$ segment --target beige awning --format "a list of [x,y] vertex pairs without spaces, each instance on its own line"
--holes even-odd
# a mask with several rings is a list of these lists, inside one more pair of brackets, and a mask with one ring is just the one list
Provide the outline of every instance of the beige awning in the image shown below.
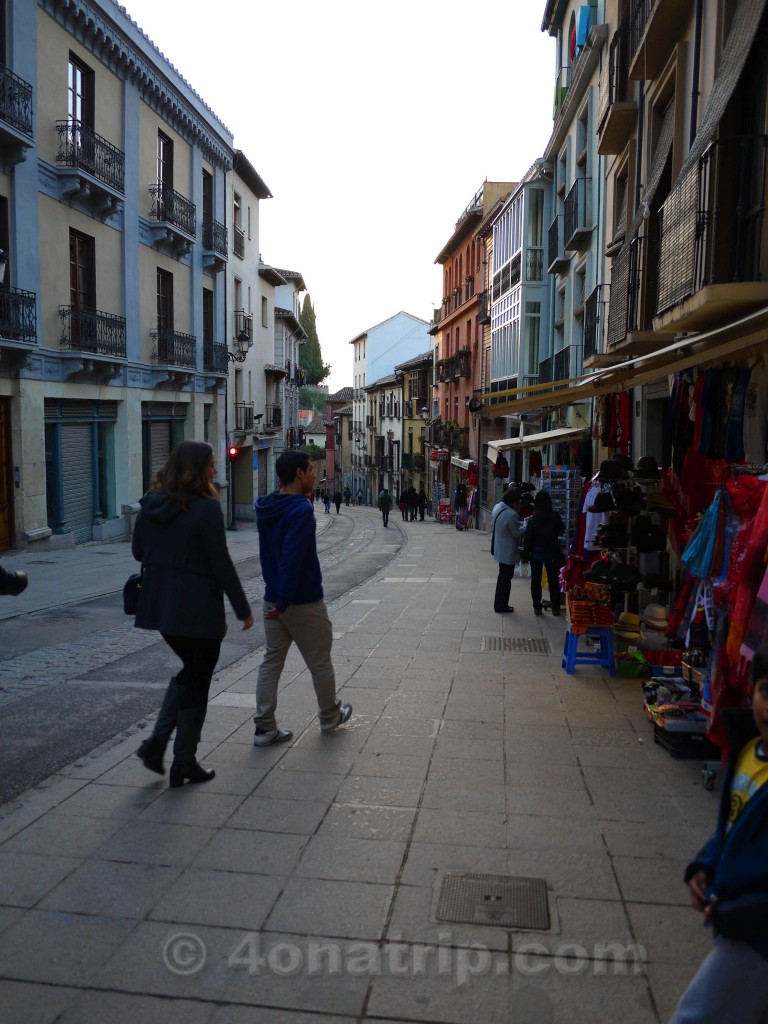
[[456,456],[451,456],[451,465],[455,466],[463,470],[468,471],[470,467],[475,464],[475,460],[469,459],[463,459]]
[[531,447],[540,447],[586,436],[585,427],[568,427],[566,428],[559,428],[545,432],[522,437],[502,439],[489,442],[488,453],[489,459],[494,465],[500,453],[512,450],[518,450]]

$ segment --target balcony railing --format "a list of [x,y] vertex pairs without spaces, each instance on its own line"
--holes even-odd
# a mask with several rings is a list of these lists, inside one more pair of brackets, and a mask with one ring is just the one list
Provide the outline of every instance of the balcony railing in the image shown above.
[[222,343],[204,342],[203,351],[204,370],[207,372],[222,373],[227,374],[229,360],[227,346]]
[[401,468],[408,471],[413,470],[414,466],[414,457],[413,453],[403,453],[401,459]]
[[160,182],[149,187],[152,203],[149,216],[152,220],[167,222],[194,237],[196,233],[196,207],[193,203],[164,183]]
[[628,52],[629,38],[626,24],[623,24],[614,34],[609,47],[609,57],[603,69],[600,86],[598,117],[598,133],[602,132],[606,118],[614,104],[626,102],[628,98]]
[[573,184],[566,197],[564,205],[564,246],[566,250],[575,250],[590,232],[588,221],[589,212],[588,207],[588,187],[591,179],[579,178]]
[[245,232],[239,225],[235,224],[233,227],[233,248],[234,254],[240,258],[244,258],[245,252]]
[[762,277],[761,265],[768,136],[724,137],[712,143],[698,162],[666,200],[661,210],[661,234],[657,312],[662,313],[708,285],[760,281]]
[[471,376],[471,364],[470,359],[471,355],[469,351],[462,351],[457,354],[456,361],[456,371],[460,378],[469,379]]
[[170,330],[166,328],[159,328],[150,332],[154,345],[152,356],[153,360],[162,365],[177,366],[196,369],[196,340],[194,336]]
[[569,262],[569,258],[565,253],[563,241],[563,216],[557,215],[552,222],[548,230],[548,269],[550,273],[557,273],[563,266]]
[[277,429],[282,427],[282,409],[280,405],[274,404],[265,404],[265,429]]
[[606,286],[597,285],[586,300],[584,312],[583,347],[583,358],[585,359],[602,351],[602,326],[604,318],[604,309],[606,298],[602,293],[607,292]]
[[203,247],[206,251],[215,252],[223,257],[227,257],[228,253],[228,232],[225,225],[215,220],[203,220]]
[[124,194],[125,155],[122,151],[103,138],[81,121],[75,120],[57,121],[56,128],[59,139],[59,147],[56,160],[59,166],[78,168],[85,171],[117,192]]
[[33,135],[32,120],[32,107],[33,87],[5,66],[0,66],[0,119],[31,139]]
[[414,454],[413,459],[413,469],[416,471],[424,471],[426,467],[426,457],[422,454]]
[[254,402],[241,402],[235,404],[234,410],[235,416],[235,430],[245,432],[252,432],[254,428]]
[[477,314],[478,323],[482,325],[490,322],[490,307],[488,299],[489,294],[487,288],[480,293]]
[[59,314],[63,327],[60,343],[62,348],[118,358],[126,358],[126,319],[120,316],[84,307],[59,306]]
[[555,353],[553,357],[553,367],[554,381],[565,380],[577,376],[580,371],[579,362],[579,351],[577,347],[573,345],[567,345],[562,349]]
[[632,240],[613,261],[611,288],[611,300],[609,306],[607,343],[609,347],[623,340],[629,334],[639,330],[640,292],[644,238],[640,237]]
[[241,309],[234,312],[234,335],[241,344],[252,341],[253,327],[253,315]]
[[530,282],[539,282],[543,280],[543,272],[544,250],[540,247],[528,247],[526,254],[526,280]]
[[633,57],[639,47],[648,22],[655,6],[658,0],[633,0],[630,27],[630,56]]
[[538,383],[545,383],[553,381],[553,366],[554,362],[553,357],[550,356],[540,362],[539,368]]
[[4,339],[33,344],[37,341],[36,316],[36,294],[31,292],[11,287],[0,286],[0,340]]

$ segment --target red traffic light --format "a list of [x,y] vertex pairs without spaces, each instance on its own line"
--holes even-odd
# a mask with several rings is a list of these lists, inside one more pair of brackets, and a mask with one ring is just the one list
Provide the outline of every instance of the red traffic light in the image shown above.
[[238,446],[230,445],[227,450],[228,457],[231,459],[235,459],[237,456],[239,451]]

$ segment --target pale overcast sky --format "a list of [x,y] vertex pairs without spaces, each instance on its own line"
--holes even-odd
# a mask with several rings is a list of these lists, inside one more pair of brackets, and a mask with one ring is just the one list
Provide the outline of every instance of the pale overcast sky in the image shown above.
[[451,236],[456,221],[484,180],[517,180],[542,152],[551,133],[555,74],[554,41],[540,30],[545,0],[390,0],[386,4],[357,0],[125,0],[127,11],[234,135],[235,142],[259,172],[275,198],[260,202],[260,247],[265,262],[301,272],[314,305],[323,358],[333,366],[327,382],[332,391],[352,384],[351,338],[402,310],[429,321],[441,298],[441,274],[433,260]]

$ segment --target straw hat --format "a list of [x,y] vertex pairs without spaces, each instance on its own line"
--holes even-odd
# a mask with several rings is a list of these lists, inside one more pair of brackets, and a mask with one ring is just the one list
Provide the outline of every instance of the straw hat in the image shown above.
[[615,635],[625,639],[635,639],[641,637],[640,622],[640,617],[633,613],[621,612],[613,631]]
[[641,618],[644,623],[653,629],[663,631],[668,625],[668,621],[665,607],[659,604],[651,603],[646,606],[643,612]]

